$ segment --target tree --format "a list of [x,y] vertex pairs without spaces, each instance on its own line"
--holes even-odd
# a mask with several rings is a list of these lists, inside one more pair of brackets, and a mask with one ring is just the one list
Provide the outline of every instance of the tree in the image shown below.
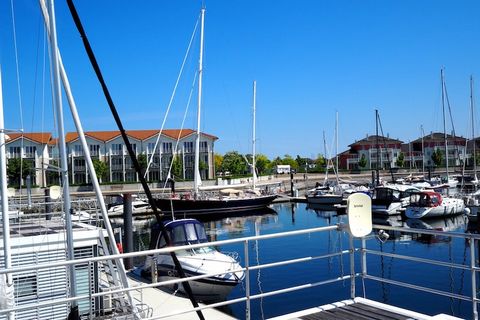
[[143,153],[142,153],[137,156],[137,160],[140,167],[141,173],[139,174],[144,175],[145,173],[146,168],[147,170],[148,162],[147,155]]
[[109,168],[108,165],[104,162],[96,158],[95,158],[91,160],[96,174],[99,181],[101,184],[103,181],[108,179]]
[[397,167],[403,167],[404,165],[405,160],[404,153],[402,152],[400,152],[397,158],[396,163],[395,163]]
[[28,160],[23,160],[22,162],[20,158],[14,158],[8,160],[7,167],[7,176],[9,181],[9,185],[20,187],[20,175],[24,179],[26,179],[27,175],[34,173],[32,162]]
[[227,152],[224,156],[222,163],[222,171],[225,172],[229,172],[232,174],[244,174],[247,166],[247,164],[244,158],[236,151],[230,151],[232,152]]
[[325,167],[326,163],[326,158],[325,160],[324,156],[319,154],[317,158],[315,159],[315,163],[316,171],[320,171],[321,169]]
[[48,185],[60,185],[60,172],[59,165],[57,160],[50,160],[49,164],[47,168],[46,176]]
[[282,163],[280,164],[286,165],[290,165],[290,168],[293,169],[298,170],[298,165],[297,163],[290,155],[286,154],[282,160]]
[[223,160],[223,156],[219,154],[215,153],[214,156],[214,163],[216,172],[220,172]]
[[183,163],[182,158],[176,155],[175,155],[173,159],[172,160],[172,168],[171,172],[173,176],[174,180],[178,180],[179,178],[183,179]]
[[361,159],[360,157],[359,164],[358,162],[359,167],[364,168],[367,164],[367,160],[364,153],[363,155],[362,153]]
[[443,160],[443,154],[439,147],[432,153],[432,154],[431,158],[436,167],[437,166],[440,166]]
[[262,154],[258,154],[256,157],[256,167],[258,175],[266,174],[268,169],[269,169],[270,161],[266,156]]

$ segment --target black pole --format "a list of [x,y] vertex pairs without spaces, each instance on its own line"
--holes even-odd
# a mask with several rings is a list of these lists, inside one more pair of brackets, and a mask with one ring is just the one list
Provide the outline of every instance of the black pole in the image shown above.
[[[123,218],[124,222],[123,239],[123,247],[124,253],[129,253],[134,251],[133,248],[133,215],[132,198],[132,194],[126,192],[123,196]],[[125,258],[124,261],[125,269],[128,270],[133,268],[133,258]]]
[[293,178],[293,174],[294,173],[290,172],[290,181],[291,193],[291,197],[294,197],[294,187]]
[[[104,93],[105,97],[127,149],[129,155],[140,180],[142,186],[161,230],[165,231],[164,225],[161,221],[157,207],[147,183],[144,177],[141,173],[141,169],[132,147],[130,144],[124,128],[106,84],[97,61],[86,34],[74,4],[72,0],[67,0],[68,6],[76,27],[80,34],[87,54]],[[183,286],[192,304],[196,308],[199,306],[194,296],[188,281],[183,282]],[[170,253],[175,266],[181,278],[185,278],[186,276],[182,267],[174,251]],[[172,245],[172,242],[168,233],[164,231],[165,239],[168,245]],[[203,312],[198,309],[197,314],[200,319],[204,320]]]
[[45,211],[46,215],[45,216],[46,220],[51,220],[52,218],[52,207],[50,195],[50,190],[49,188],[45,188],[44,190],[45,200]]

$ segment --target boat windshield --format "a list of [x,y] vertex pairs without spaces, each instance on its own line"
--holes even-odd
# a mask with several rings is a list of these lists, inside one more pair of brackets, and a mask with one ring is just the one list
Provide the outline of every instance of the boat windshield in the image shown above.
[[415,193],[411,195],[410,199],[410,203],[412,206],[425,207],[436,206],[440,204],[441,204],[441,198],[439,194],[434,193],[430,194],[426,193]]
[[400,200],[400,191],[391,189],[389,188],[379,188],[375,190],[375,197],[376,199],[389,200]]
[[[167,231],[172,241],[174,246],[187,245],[192,244],[203,243],[208,241],[203,225],[198,222],[193,221],[189,222],[186,222],[175,224],[171,226],[168,226]],[[158,247],[161,248],[166,246],[165,238],[163,233],[162,233],[159,240]]]

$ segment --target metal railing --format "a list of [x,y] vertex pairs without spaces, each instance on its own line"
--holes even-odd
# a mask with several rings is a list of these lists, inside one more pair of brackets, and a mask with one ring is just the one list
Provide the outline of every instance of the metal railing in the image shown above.
[[[357,297],[355,282],[356,279],[376,281],[442,296],[472,302],[472,318],[478,320],[477,304],[480,300],[477,295],[476,274],[480,269],[477,265],[475,251],[480,235],[437,231],[433,230],[403,228],[380,225],[373,225],[374,231],[379,230],[457,238],[468,240],[470,260],[468,265],[385,252],[367,248],[367,241],[378,241],[376,236],[368,236],[360,239],[361,247],[354,247],[354,240],[345,230],[345,226],[341,224],[331,226],[234,239],[145,251],[96,257],[28,266],[23,266],[0,270],[0,275],[9,273],[16,274],[36,270],[43,269],[87,263],[90,268],[93,264],[120,258],[129,258],[160,254],[212,246],[225,246],[235,244],[242,244],[244,253],[244,267],[229,272],[245,271],[245,295],[237,298],[189,309],[156,316],[149,315],[146,319],[158,319],[171,317],[196,311],[244,302],[246,319],[251,319],[251,309],[250,304],[252,300],[320,286],[350,279],[350,299]],[[367,270],[367,260],[368,255],[389,257],[418,263],[469,271],[471,275],[471,295],[467,295],[439,290],[396,280],[384,278],[369,274]],[[330,231],[337,231],[348,237],[349,248],[344,250],[340,248],[335,252],[314,256],[309,256],[255,265],[251,265],[249,260],[250,246],[252,242],[270,239],[283,238],[306,234],[322,233]],[[338,257],[349,256],[349,271],[345,274],[323,280],[255,294],[251,293],[250,274],[253,271]],[[145,289],[179,284],[185,281],[193,281],[218,275],[223,273],[212,273],[180,279],[151,283],[144,283],[127,288],[112,288],[99,292],[81,296],[71,297],[19,306],[10,309],[0,310],[0,315],[12,312],[58,304],[70,303],[75,300],[92,300],[96,298],[107,297],[133,291],[141,291]],[[142,300],[139,305],[146,309]],[[141,308],[132,308],[136,310]]]

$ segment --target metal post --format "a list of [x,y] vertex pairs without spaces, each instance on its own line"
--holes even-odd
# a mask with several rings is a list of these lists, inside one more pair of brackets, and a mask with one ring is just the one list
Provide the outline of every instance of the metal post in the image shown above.
[[472,305],[472,311],[473,319],[478,320],[477,302],[476,301],[477,297],[476,280],[476,270],[475,272],[476,265],[475,244],[476,240],[472,238],[470,238],[470,259],[471,275]]
[[349,235],[349,243],[350,249],[349,247],[350,255],[350,267],[351,293],[351,299],[354,299],[355,297],[355,293],[356,289],[355,288],[355,263],[354,261],[355,257],[354,252],[353,239],[352,235]]
[[46,220],[51,220],[52,218],[52,205],[50,195],[50,190],[49,188],[45,188],[44,190],[45,200],[45,211],[46,215],[45,216]]
[[290,176],[290,183],[291,193],[291,197],[294,197],[294,185],[293,178],[293,174],[291,171]]
[[29,209],[32,207],[31,192],[31,176],[29,173],[26,178],[27,196],[27,205]]
[[248,245],[248,241],[247,239],[244,243],[245,266],[245,279],[246,285],[245,283],[246,299],[246,313],[245,318],[246,320],[250,320],[250,285],[249,264],[249,254]]
[[[361,255],[362,261],[361,259],[362,273],[362,282],[366,281],[365,280],[365,276],[367,275],[367,267],[366,248],[366,241],[364,236],[361,241],[361,246],[362,252],[361,250]],[[363,284],[363,297],[366,298],[366,294],[365,287]]]
[[[124,219],[123,245],[124,253],[128,253],[133,252],[133,216],[132,195],[126,192],[123,196],[123,221]],[[133,267],[133,258],[125,258],[124,261],[125,269],[127,270]]]

